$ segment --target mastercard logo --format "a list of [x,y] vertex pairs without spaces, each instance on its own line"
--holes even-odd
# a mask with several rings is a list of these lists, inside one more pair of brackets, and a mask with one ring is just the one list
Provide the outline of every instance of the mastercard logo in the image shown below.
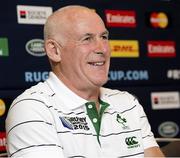
[[6,108],[5,103],[1,98],[0,100],[0,116],[4,115]]
[[156,12],[154,12],[150,14],[150,22],[151,26],[155,27],[156,28],[164,28],[168,27],[169,23],[169,19],[166,13],[162,12],[157,12],[159,13]]

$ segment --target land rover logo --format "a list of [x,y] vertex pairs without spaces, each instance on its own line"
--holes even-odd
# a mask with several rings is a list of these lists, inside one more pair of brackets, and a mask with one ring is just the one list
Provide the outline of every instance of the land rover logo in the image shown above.
[[33,39],[27,42],[25,47],[27,52],[32,55],[35,56],[39,57],[44,56],[45,56],[44,44],[44,40],[40,39]]
[[160,125],[158,128],[158,130],[159,134],[163,137],[172,137],[170,138],[177,136],[178,132],[179,134],[179,127],[178,126],[175,122],[169,121],[165,122],[164,122],[161,124]]

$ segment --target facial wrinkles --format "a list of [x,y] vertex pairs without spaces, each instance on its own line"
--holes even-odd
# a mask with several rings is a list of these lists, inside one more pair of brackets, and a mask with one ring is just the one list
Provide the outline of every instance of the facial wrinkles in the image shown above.
[[[109,50],[108,47],[109,47],[108,42],[109,41],[103,41],[102,37],[101,37],[103,32],[106,32],[105,26],[104,25],[98,17],[93,18],[97,21],[95,27],[95,29],[90,29],[85,25],[89,26],[90,25],[88,21],[88,23],[83,21],[83,19],[81,23],[79,23],[77,27],[82,28],[85,26],[85,30],[86,29],[88,28],[90,31],[89,35],[90,33],[92,40],[92,41],[85,44],[80,40],[79,42],[78,40],[78,45],[81,46],[85,45],[84,46],[86,49],[86,44],[89,49],[90,53],[88,56],[87,60],[88,62],[105,61],[108,56],[107,54]],[[99,26],[97,30],[96,29],[96,25]],[[100,24],[97,24],[98,23]]]
[[[90,16],[89,14],[89,20],[85,19],[85,17],[81,15],[77,14],[73,16],[72,14],[71,17],[67,17],[68,20],[66,21],[69,23],[69,27],[65,28],[66,30],[66,37],[68,40],[66,47],[72,48],[72,52],[68,52],[71,53],[75,53],[73,54],[69,54],[69,55],[71,62],[73,62],[73,56],[77,54],[76,53],[74,50],[78,51],[78,49],[80,49],[79,51],[83,52],[85,53],[81,55],[85,55],[84,58],[79,57],[79,58],[81,61],[81,63],[79,60],[78,63],[77,64],[80,62],[80,67],[77,68],[80,70],[74,69],[73,71],[69,77],[67,75],[69,74],[66,74],[66,78],[71,78],[71,80],[76,76],[77,79],[80,78],[79,83],[80,85],[82,82],[82,80],[80,79],[84,78],[83,80],[87,82],[89,82],[89,77],[85,75],[86,73],[84,68],[82,67],[86,66],[83,64],[87,64],[88,67],[88,62],[92,62],[101,60],[105,61],[105,57],[104,53],[103,56],[99,57],[101,55],[98,55],[94,52],[93,47],[91,49],[88,45],[86,49],[81,42],[80,39],[84,36],[81,36],[85,33],[94,33],[96,38],[100,38],[98,33],[99,30],[102,31],[106,30],[104,24],[101,22],[99,17],[92,15],[92,12]],[[92,23],[91,25],[92,18],[94,21],[94,18],[101,26],[97,31],[95,26],[95,28],[91,27]],[[64,53],[67,53],[65,50]],[[94,23],[97,25],[99,24]],[[78,62],[77,61],[74,61],[74,62]],[[73,70],[68,70],[71,71]]]
[[94,39],[91,39],[94,41],[89,41],[91,42],[83,45],[83,43],[79,42],[80,43],[79,46],[81,47],[85,46],[84,47],[85,50],[87,46],[89,50],[89,56],[88,54],[87,61],[90,62],[104,62],[108,59],[110,51],[109,53],[109,46],[108,41],[102,41],[104,40],[100,38],[102,37],[94,37]]

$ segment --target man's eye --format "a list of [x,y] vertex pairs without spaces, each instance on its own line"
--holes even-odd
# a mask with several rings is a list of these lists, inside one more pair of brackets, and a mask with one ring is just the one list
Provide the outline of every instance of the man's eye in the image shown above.
[[93,38],[90,37],[86,37],[85,39],[84,37],[84,41],[89,41]]
[[108,35],[103,35],[102,38],[106,40],[108,40],[109,36],[108,38]]

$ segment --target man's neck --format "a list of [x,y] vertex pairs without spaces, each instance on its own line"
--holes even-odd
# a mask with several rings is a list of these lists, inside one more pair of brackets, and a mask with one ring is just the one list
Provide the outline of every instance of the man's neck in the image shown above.
[[56,73],[54,72],[58,78],[60,80],[72,91],[76,94],[82,98],[87,100],[90,101],[95,102],[96,104],[97,109],[99,109],[99,103],[100,89],[99,87],[89,88],[88,87],[84,88],[78,88],[81,86],[76,86],[79,84],[75,83],[75,85],[63,76],[64,75],[60,73]]

